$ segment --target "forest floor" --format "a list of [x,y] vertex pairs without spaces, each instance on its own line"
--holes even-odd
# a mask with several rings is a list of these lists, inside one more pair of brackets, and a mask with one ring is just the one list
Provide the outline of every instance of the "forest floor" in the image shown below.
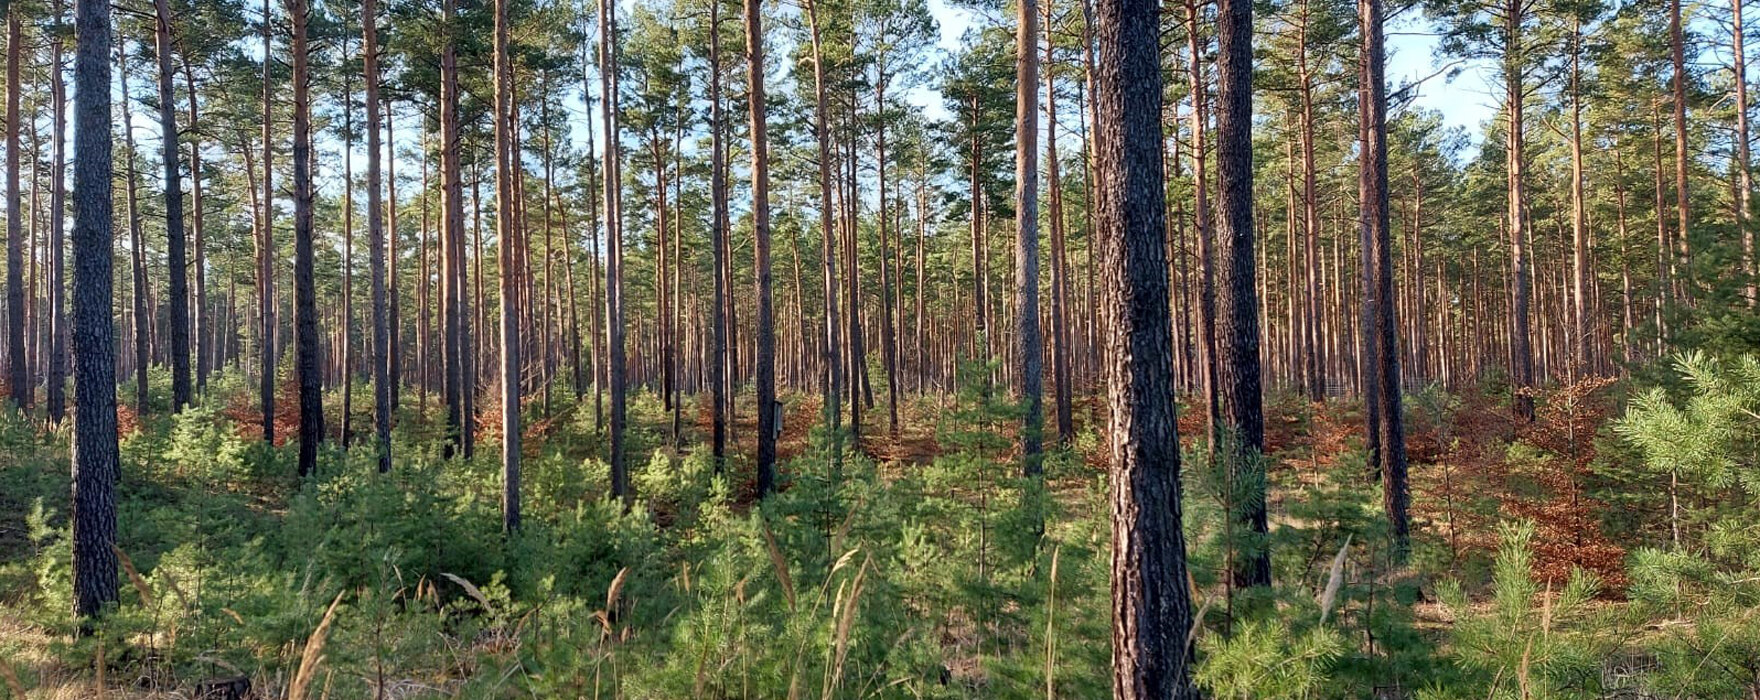
[[[1548,401],[1535,424],[1518,426],[1497,396],[1477,391],[1446,394],[1431,389],[1408,400],[1408,432],[1415,539],[1419,542],[1413,561],[1426,582],[1448,577],[1473,582],[1468,592],[1482,609],[1491,562],[1499,545],[1497,523],[1519,517],[1536,523],[1533,575],[1547,586],[1561,585],[1574,567],[1600,575],[1602,605],[1617,605],[1622,596],[1624,549],[1614,544],[1607,528],[1645,522],[1645,513],[1620,513],[1594,497],[1595,427],[1607,421],[1614,402],[1602,386],[1578,388],[1568,405]],[[0,453],[0,528],[0,663],[1,693],[33,698],[116,697],[187,697],[201,677],[226,675],[230,668],[255,679],[259,688],[287,688],[301,665],[296,651],[324,602],[310,603],[303,583],[294,586],[301,603],[264,603],[257,613],[274,617],[274,623],[242,619],[251,612],[220,608],[244,627],[275,626],[283,645],[259,648],[241,656],[225,648],[202,647],[190,652],[175,623],[167,627],[155,612],[144,648],[138,643],[96,665],[110,670],[104,679],[90,673],[92,655],[104,652],[67,637],[56,606],[64,605],[65,553],[46,551],[59,524],[55,499],[66,497],[65,429],[47,433],[14,424],[3,431],[9,443]],[[187,595],[171,572],[182,555],[178,537],[230,537],[218,519],[235,518],[246,533],[315,526],[307,518],[312,496],[282,475],[258,473],[241,458],[225,462],[226,474],[203,474],[199,463],[213,455],[188,455],[186,442],[219,450],[219,456],[247,454],[258,433],[248,397],[236,393],[221,402],[221,409],[172,424],[157,416],[145,421],[130,415],[127,423],[137,432],[125,446],[151,473],[125,475],[123,488],[139,487],[158,510],[125,511],[125,522],[167,529],[143,537],[160,545],[128,541],[143,569],[124,582],[143,600]],[[1303,586],[1324,587],[1326,563],[1338,545],[1321,522],[1328,511],[1312,504],[1350,484],[1370,481],[1360,450],[1361,414],[1352,402],[1337,400],[1314,402],[1280,393],[1267,402],[1266,438],[1273,528],[1310,533],[1280,545],[1307,549],[1294,570]],[[926,492],[944,494],[953,507],[984,509],[983,500],[995,497],[985,479],[1005,479],[1010,468],[972,473],[952,471],[941,463],[976,449],[985,462],[1003,466],[1017,464],[1012,421],[991,415],[972,424],[950,396],[905,401],[895,435],[881,401],[867,411],[860,451],[872,459],[884,484],[913,483]],[[1007,675],[995,666],[1010,654],[1013,623],[975,622],[986,615],[1025,616],[1031,596],[980,615],[981,603],[957,603],[971,593],[914,594],[911,617],[942,603],[955,607],[931,612],[943,681],[981,689]],[[1105,517],[1103,492],[1107,459],[1100,401],[1090,398],[1076,404],[1076,439],[1061,462],[1049,468],[1049,493],[1074,522],[1053,528],[1069,547],[1094,545]],[[591,398],[528,421],[526,443],[535,470],[528,499],[577,500],[602,488],[566,460],[589,460],[603,445],[590,435],[593,421]],[[448,652],[410,653],[414,666],[454,657],[456,668],[400,668],[401,691],[381,679],[375,697],[415,697],[450,689],[443,694],[481,696],[467,690],[479,675],[456,657],[465,650],[495,657],[506,634],[518,646],[523,623],[490,636],[460,637],[461,630],[436,630]],[[681,407],[682,449],[670,450],[670,416],[653,396],[643,395],[632,412],[632,454],[671,454],[665,462],[678,465],[705,450],[710,418],[706,407],[693,400]],[[689,498],[655,495],[648,507],[666,548],[657,561],[683,562],[683,588],[689,592],[703,518]],[[815,484],[810,472],[794,473],[798,465],[809,465],[822,405],[815,396],[789,396],[779,446],[782,483]],[[1443,637],[1454,620],[1425,583],[1412,603],[1413,626],[1433,638]],[[440,486],[478,501],[445,521],[483,524],[492,507],[494,483]],[[749,404],[742,404],[731,425],[728,452],[738,462],[755,451],[756,420]],[[1104,579],[1066,614],[1086,618],[1060,624],[1104,626]],[[750,473],[734,466],[731,507],[736,514],[752,508]],[[433,450],[434,430],[418,416],[399,431],[420,450]],[[454,595],[479,599],[484,609],[512,604],[506,586],[483,593],[468,584]],[[1194,445],[1204,432],[1200,413],[1186,410],[1181,421],[1182,439]],[[1394,574],[1352,564],[1352,583],[1396,582]],[[962,511],[947,522],[942,537],[969,538],[970,515]],[[207,506],[187,500],[222,483],[226,494]],[[834,546],[857,517],[852,509],[840,528],[821,524]],[[1001,521],[979,519],[977,529],[999,528],[991,547],[1006,549]],[[1087,553],[1082,565],[1103,574],[1104,551]],[[838,576],[802,562],[796,576]],[[278,415],[278,434],[293,434],[292,417]],[[616,610],[620,572],[611,584],[608,610]],[[540,655],[546,644],[528,641],[525,650],[508,653]],[[765,530],[771,562],[779,562],[778,543]],[[596,537],[626,537],[614,521]],[[200,527],[156,522],[151,518],[190,519]],[[210,645],[225,643],[227,633],[204,633]],[[531,691],[532,696],[565,697],[568,691]],[[1544,445],[1544,453],[1514,449],[1518,444]],[[345,469],[365,464],[361,455],[349,455]],[[345,552],[357,570],[369,560]],[[337,653],[363,664],[360,650]],[[447,570],[442,562],[429,562],[431,575]],[[591,562],[597,576],[608,576],[603,563]],[[895,530],[902,526],[894,520],[874,525]],[[198,439],[194,434],[209,429],[221,434]],[[369,500],[355,503],[367,509],[384,507]],[[492,428],[486,427],[480,440],[494,440]],[[1205,498],[1188,487],[1188,501]],[[936,594],[957,602],[932,603]],[[480,584],[492,578],[484,574],[473,577]],[[534,507],[551,513],[552,503]],[[948,545],[959,552],[971,544]],[[234,509],[226,504],[242,493]],[[980,549],[978,571],[986,566]],[[472,474],[492,474],[474,466]],[[50,512],[33,516],[45,504]],[[547,470],[564,469],[553,478]]]

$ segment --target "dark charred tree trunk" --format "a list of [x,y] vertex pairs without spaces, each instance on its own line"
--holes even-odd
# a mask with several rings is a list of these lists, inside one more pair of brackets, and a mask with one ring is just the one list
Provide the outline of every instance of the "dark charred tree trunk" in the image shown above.
[[301,477],[315,475],[317,450],[324,436],[319,357],[319,335],[314,274],[312,148],[308,33],[308,9],[306,0],[287,0],[287,9],[292,26],[293,102],[292,175],[295,201],[294,226],[295,260],[295,320],[296,366],[300,404],[298,468]]

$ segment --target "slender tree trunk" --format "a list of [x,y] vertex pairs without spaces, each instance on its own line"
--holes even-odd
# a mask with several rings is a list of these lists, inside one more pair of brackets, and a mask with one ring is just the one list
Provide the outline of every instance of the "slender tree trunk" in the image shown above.
[[1582,125],[1581,67],[1580,62],[1582,36],[1580,20],[1573,20],[1569,82],[1571,119],[1570,149],[1571,157],[1571,214],[1572,236],[1572,322],[1571,336],[1573,352],[1571,373],[1591,371],[1591,322],[1589,242],[1586,201]]
[[[341,306],[337,328],[334,335],[341,350],[336,365],[339,369],[342,392],[340,443],[345,451],[351,443],[353,436],[353,415],[352,390],[356,360],[354,355],[352,334],[354,314],[352,302],[352,280],[354,249],[354,201],[353,157],[355,128],[353,118],[352,75],[345,73],[341,98],[343,117],[343,176],[342,191],[343,245],[341,252]],[[349,53],[346,35],[341,41],[344,54]]]
[[[752,147],[752,185],[756,294],[756,369],[755,373],[757,408],[757,490],[760,498],[773,489],[779,406],[775,398],[775,339],[772,296],[771,241],[769,204],[768,145],[764,71],[764,43],[760,0],[744,0],[747,43],[748,85]],[[817,52],[815,24],[815,57]]]
[[883,74],[876,80],[877,146],[878,213],[876,224],[879,234],[880,250],[879,259],[882,285],[881,314],[881,342],[888,388],[889,435],[896,440],[900,432],[898,402],[899,387],[898,370],[898,336],[894,320],[895,316],[892,251],[890,237],[898,233],[889,224],[891,207],[888,199],[886,121],[886,89],[889,78]]
[[50,424],[59,424],[64,419],[66,372],[66,339],[69,327],[64,304],[66,281],[65,254],[65,222],[66,214],[65,163],[66,99],[63,75],[64,32],[60,31],[65,25],[62,4],[57,0],[54,6],[56,30],[51,40],[52,154],[50,196],[50,221],[48,299],[50,323],[48,361],[45,369],[46,383],[47,416]]
[[[202,166],[202,142],[199,136],[191,141],[189,162],[191,185],[191,233],[194,251],[193,261],[192,324],[195,371],[194,388],[196,393],[205,393],[207,378],[216,365],[213,322],[208,309],[206,278],[206,246],[203,205]],[[194,134],[201,134],[196,92],[195,69],[191,59],[186,56],[183,63],[190,131]]]
[[[1512,318],[1510,355],[1516,419],[1524,423],[1533,419],[1533,365],[1529,311],[1530,291],[1527,232],[1528,227],[1525,165],[1524,90],[1519,52],[1510,48],[1510,55],[1504,59],[1505,98],[1508,123],[1507,173],[1508,187],[1507,217],[1510,240],[1512,285]],[[1518,46],[1522,41],[1523,0],[1509,0],[1504,31],[1506,46]]]
[[[840,332],[836,294],[837,283],[833,226],[830,136],[828,130],[829,108],[824,61],[819,32],[816,0],[807,0],[807,5],[814,70],[815,107],[814,126],[818,150],[820,218],[823,258],[823,291],[826,332],[824,357],[826,377],[824,393],[825,418],[831,439],[830,450],[834,463],[840,462],[842,453],[841,404],[843,373],[840,364]],[[983,323],[981,314],[978,322],[981,329]]]
[[611,0],[600,0],[600,55],[602,100],[601,115],[606,138],[604,180],[607,244],[606,274],[607,278],[606,319],[609,347],[609,379],[611,399],[610,436],[610,464],[613,494],[622,499],[626,508],[634,501],[629,485],[624,436],[626,421],[624,312],[623,305],[623,268],[621,192],[621,161],[617,112],[617,68],[615,3]]
[[319,357],[319,334],[316,301],[314,258],[312,147],[308,32],[308,8],[306,0],[287,0],[287,10],[292,24],[293,104],[292,174],[295,200],[294,232],[295,254],[295,323],[296,365],[300,406],[300,439],[298,463],[300,477],[307,477],[316,474],[317,449],[324,436]]
[[374,388],[375,453],[377,469],[383,474],[391,469],[390,429],[392,406],[391,392],[394,374],[391,369],[396,357],[391,348],[396,329],[393,321],[387,317],[386,271],[388,258],[394,266],[396,257],[387,249],[384,221],[385,208],[381,196],[381,106],[379,93],[380,71],[378,63],[377,0],[362,0],[363,39],[362,50],[365,90],[365,110],[368,156],[366,171],[369,261],[369,275],[371,279],[373,351],[372,372]]
[[1187,20],[1190,81],[1192,100],[1192,156],[1194,191],[1194,232],[1198,241],[1200,276],[1200,288],[1198,310],[1202,353],[1202,388],[1205,398],[1208,437],[1205,448],[1213,454],[1219,441],[1221,418],[1218,386],[1219,348],[1213,239],[1209,210],[1206,137],[1208,117],[1206,87],[1202,62],[1203,53],[1199,6],[1196,0],[1186,0],[1185,7]]
[[259,333],[259,393],[262,416],[261,432],[265,443],[273,445],[275,440],[275,366],[278,348],[275,338],[276,328],[274,292],[274,195],[272,171],[273,141],[273,67],[275,62],[272,49],[273,25],[270,0],[264,0],[262,10],[263,31],[262,154],[263,167],[261,217],[256,250]]
[[172,411],[179,412],[192,402],[190,350],[190,317],[187,275],[187,243],[184,230],[179,145],[174,93],[175,77],[171,55],[171,11],[167,0],[155,0],[155,50],[158,72],[158,105],[164,178],[165,217],[167,242],[168,290],[172,379]]
[[7,272],[6,276],[8,323],[9,386],[15,406],[22,410],[30,409],[34,390],[30,379],[25,341],[25,293],[23,276],[24,264],[22,223],[24,215],[20,189],[21,166],[20,128],[24,120],[21,109],[21,65],[23,53],[22,15],[27,9],[21,5],[12,5],[8,13],[6,85],[6,113],[5,134],[6,144]]
[[1256,287],[1251,125],[1252,7],[1250,0],[1218,0],[1218,89],[1217,136],[1218,204],[1217,235],[1222,244],[1217,287],[1224,292],[1217,303],[1217,389],[1223,453],[1234,503],[1235,533],[1244,546],[1232,566],[1232,584],[1242,587],[1270,586],[1270,574],[1262,454],[1264,446],[1259,343],[1260,328]]
[[116,57],[120,91],[122,98],[121,121],[125,158],[126,211],[129,221],[132,270],[132,322],[134,351],[135,405],[137,413],[144,416],[149,410],[149,391],[148,372],[151,354],[151,342],[148,282],[146,271],[146,245],[138,196],[137,154],[133,137],[130,105],[126,40],[120,46]]
[[1387,167],[1384,19],[1382,0],[1359,0],[1359,18],[1363,34],[1361,92],[1358,102],[1361,128],[1360,195],[1360,222],[1367,245],[1363,252],[1363,261],[1373,285],[1364,292],[1370,314],[1364,319],[1373,337],[1369,354],[1375,367],[1364,375],[1373,375],[1379,394],[1375,423],[1367,428],[1378,436],[1378,465],[1384,496],[1384,506],[1392,531],[1394,561],[1403,563],[1409,548],[1408,493],[1399,360],[1396,333],[1394,275]]
[[1178,437],[1174,401],[1172,349],[1165,251],[1165,195],[1160,118],[1161,75],[1158,54],[1158,4],[1156,0],[1099,0],[1099,33],[1102,57],[1096,82],[1099,116],[1096,143],[1101,210],[1097,229],[1106,255],[1104,304],[1109,330],[1105,357],[1110,411],[1112,556],[1111,560],[1113,697],[1125,700],[1200,697],[1190,682],[1187,638],[1192,622],[1181,520]]
[[432,275],[441,274],[437,270],[430,270],[430,196],[431,186],[428,132],[424,130],[422,139],[419,144],[421,157],[421,195],[420,199],[421,215],[418,246],[418,310],[416,324],[417,357],[419,378],[417,382],[419,405],[425,409],[428,392],[433,388],[432,294],[430,288],[433,283]]
[[1682,286],[1685,295],[1690,296],[1693,258],[1689,225],[1690,221],[1689,191],[1688,187],[1689,161],[1687,134],[1687,104],[1686,81],[1688,77],[1684,55],[1684,40],[1682,22],[1682,0],[1670,0],[1670,43],[1673,68],[1672,84],[1673,98],[1675,150],[1675,183],[1677,226],[1677,256],[1680,262],[1682,275],[1677,280]]
[[[398,203],[395,166],[396,160],[395,132],[391,105],[380,101],[384,124],[383,136],[386,152],[384,166],[386,197],[383,208],[385,238],[387,315],[387,397],[390,412],[394,412],[400,404],[401,389],[404,381],[404,362],[399,290],[399,238],[397,220]],[[374,68],[374,75],[382,78]]]
[[[711,395],[711,445],[715,471],[720,474],[724,468],[727,436],[727,407],[729,396],[726,378],[727,320],[728,289],[726,271],[730,263],[727,257],[729,220],[727,182],[727,156],[723,110],[720,26],[722,3],[711,3],[709,51],[710,78],[709,87],[710,98],[712,231],[711,240],[713,263],[712,338],[705,367]],[[748,43],[761,48],[761,38],[756,41],[748,39]]]
[[[1067,244],[1057,143],[1058,131],[1054,53],[1055,41],[1046,40],[1044,59],[1045,115],[1047,127],[1045,151],[1048,203],[1051,237],[1052,294],[1050,315],[1055,418],[1058,444],[1069,445],[1074,439],[1068,317],[1069,313]],[[1044,7],[1045,32],[1049,35],[1052,30],[1052,6],[1048,1]]]
[[1315,153],[1315,120],[1313,100],[1313,77],[1307,65],[1307,32],[1309,24],[1309,2],[1304,0],[1302,7],[1301,45],[1298,60],[1301,82],[1302,218],[1303,249],[1305,261],[1305,332],[1301,359],[1308,400],[1318,402],[1325,398],[1325,377],[1318,347],[1319,341],[1314,329],[1318,325],[1322,302],[1317,269],[1318,241],[1320,225],[1316,182],[1317,168]]
[[522,237],[515,220],[515,170],[519,167],[513,141],[516,128],[513,91],[513,69],[509,52],[508,0],[495,0],[493,4],[494,20],[493,57],[495,113],[496,180],[497,190],[496,223],[498,245],[501,352],[502,503],[504,532],[514,532],[521,528],[520,496],[521,460],[521,348],[518,287],[520,274],[517,264],[518,239]]
[[1016,145],[1015,207],[1017,230],[1015,312],[1017,317],[1015,371],[1018,393],[1024,409],[1020,438],[1024,475],[1038,477],[1042,471],[1043,411],[1043,344],[1039,314],[1038,150],[1039,28],[1038,0],[1019,0],[1016,63],[1017,106],[1015,119]]
[[442,206],[439,238],[440,260],[439,271],[441,299],[443,375],[442,382],[446,412],[447,440],[444,452],[450,456],[462,450],[465,436],[471,429],[463,398],[471,382],[464,356],[468,351],[466,339],[463,279],[464,220],[463,187],[460,158],[459,107],[457,53],[456,0],[443,0],[439,114]]
[[1760,296],[1757,292],[1757,276],[1760,272],[1756,265],[1755,246],[1755,234],[1752,227],[1752,205],[1751,200],[1753,189],[1751,166],[1748,95],[1746,81],[1745,48],[1742,0],[1731,0],[1733,82],[1735,90],[1736,128],[1735,141],[1738,173],[1737,210],[1737,222],[1741,244],[1742,275],[1745,279],[1744,297],[1751,308],[1760,302]]

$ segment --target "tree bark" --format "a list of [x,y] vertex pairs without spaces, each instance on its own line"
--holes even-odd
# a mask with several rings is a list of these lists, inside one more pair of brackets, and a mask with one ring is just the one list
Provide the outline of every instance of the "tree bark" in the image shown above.
[[150,363],[151,342],[148,282],[146,272],[146,245],[138,196],[138,174],[136,166],[136,148],[132,133],[132,119],[130,105],[126,40],[119,47],[116,57],[120,91],[122,98],[120,127],[123,134],[125,161],[126,212],[128,218],[131,248],[132,288],[131,300],[135,385],[135,407],[138,414],[145,415],[149,410],[149,383],[148,370]]
[[175,76],[171,56],[171,11],[167,0],[155,0],[155,50],[158,72],[158,114],[162,133],[161,144],[164,173],[164,187],[170,326],[169,334],[172,372],[172,412],[179,412],[192,402],[189,295],[187,277],[187,242],[184,229],[179,144],[174,93]]
[[115,546],[117,531],[116,485],[119,478],[112,302],[112,264],[113,248],[111,72],[112,68],[111,8],[107,0],[75,0],[76,30],[74,132],[74,194],[72,328],[75,408],[72,444],[72,513],[74,614],[90,619],[118,600]]
[[462,145],[459,130],[459,95],[457,53],[456,0],[444,0],[442,4],[443,39],[441,44],[439,113],[442,205],[439,240],[443,361],[442,383],[446,412],[447,440],[444,452],[447,456],[462,452],[466,436],[473,428],[466,413],[464,396],[473,384],[464,355],[469,352],[464,303],[464,209],[460,149]]
[[719,26],[721,3],[711,3],[709,50],[710,79],[709,86],[710,97],[712,230],[711,235],[713,266],[712,335],[707,360],[704,364],[711,395],[711,445],[715,472],[723,472],[727,435],[727,404],[729,397],[724,361],[728,341],[726,308],[728,303],[727,270],[729,263],[727,254],[729,219],[727,183],[727,152],[725,142]]
[[316,474],[317,448],[324,438],[314,260],[312,145],[307,0],[285,0],[292,25],[293,107],[292,175],[295,201],[294,224],[295,261],[295,319],[296,365],[300,403],[298,468],[301,478]]
[[1168,309],[1165,210],[1160,115],[1161,78],[1157,38],[1157,0],[1099,0],[1099,35],[1101,56],[1096,85],[1099,114],[1096,144],[1101,208],[1097,231],[1104,250],[1104,311],[1108,325],[1106,357],[1110,416],[1112,556],[1111,560],[1113,697],[1125,700],[1200,697],[1190,682],[1187,639],[1192,623],[1181,518],[1177,422],[1175,414],[1170,314]]
[[276,308],[274,298],[274,195],[272,171],[273,141],[273,26],[270,0],[263,0],[262,12],[263,64],[262,119],[262,187],[261,220],[256,243],[259,334],[259,398],[262,411],[261,428],[264,443],[273,445],[275,438],[275,367],[278,347],[275,341],[276,325]]
[[[1052,294],[1050,315],[1055,417],[1058,443],[1067,446],[1074,440],[1072,413],[1071,354],[1068,320],[1069,311],[1067,246],[1057,141],[1058,128],[1054,68],[1054,41],[1047,40],[1045,44],[1044,67],[1045,107],[1047,128],[1045,150],[1048,203],[1051,237]],[[1051,33],[1051,5],[1048,1],[1044,6],[1045,32]]]
[[1359,0],[1358,10],[1363,37],[1359,118],[1361,126],[1360,195],[1360,224],[1366,245],[1362,254],[1371,285],[1364,290],[1368,313],[1364,321],[1372,336],[1368,356],[1374,365],[1364,376],[1373,376],[1379,401],[1367,431],[1377,434],[1379,451],[1375,456],[1383,488],[1384,510],[1389,518],[1394,562],[1403,563],[1409,550],[1409,533],[1407,467],[1403,426],[1401,379],[1396,333],[1397,329],[1387,166],[1387,147],[1384,27],[1383,0]]
[[1018,398],[1024,404],[1020,440],[1024,475],[1038,477],[1042,471],[1043,415],[1043,344],[1039,314],[1038,149],[1039,30],[1037,0],[1019,0],[1016,73],[1017,99],[1015,124],[1016,142],[1015,211],[1017,225],[1015,311],[1017,319],[1015,369]]
[[396,327],[387,315],[386,271],[388,258],[395,264],[395,257],[387,248],[384,221],[385,209],[381,194],[381,106],[379,92],[381,76],[378,60],[377,0],[362,0],[363,39],[362,50],[365,90],[365,110],[368,156],[366,172],[369,259],[372,312],[373,356],[372,372],[374,388],[375,462],[380,473],[389,472],[391,467],[390,429],[392,406],[391,392],[393,379],[392,364],[396,358],[390,347]]
[[504,532],[511,533],[521,528],[520,493],[522,429],[521,424],[521,348],[518,287],[520,276],[517,257],[519,233],[515,219],[515,169],[520,166],[512,143],[516,128],[513,92],[513,69],[509,52],[508,0],[495,0],[493,4],[494,20],[493,57],[495,111],[494,118],[497,199],[496,222],[498,245],[501,352],[502,503]]
[[837,282],[833,225],[830,136],[828,130],[829,108],[823,52],[820,39],[816,0],[807,0],[807,4],[814,72],[815,109],[814,114],[814,128],[818,151],[820,222],[823,263],[824,310],[826,330],[824,356],[826,371],[824,394],[825,418],[831,440],[831,455],[834,463],[840,462],[842,453],[841,402],[843,387],[843,374],[839,356],[841,343],[838,308],[836,297]]
[[[1512,284],[1510,345],[1511,377],[1515,393],[1514,410],[1517,421],[1526,422],[1533,420],[1533,365],[1529,308],[1531,294],[1527,236],[1527,200],[1526,193],[1523,71],[1519,64],[1520,52],[1511,48],[1504,60],[1504,80],[1506,88],[1507,134],[1506,167],[1508,186],[1507,217],[1510,241]],[[1506,11],[1505,46],[1516,47],[1522,42],[1523,0],[1510,0]]]
[[[775,337],[773,317],[767,126],[764,71],[764,41],[761,12],[761,0],[744,0],[747,43],[748,85],[752,147],[752,186],[754,241],[754,261],[756,284],[756,364],[755,373],[757,408],[757,490],[760,498],[772,490],[778,428],[775,392]],[[817,51],[815,24],[815,57]]]
[[1684,56],[1684,37],[1682,23],[1682,0],[1670,0],[1670,24],[1669,31],[1673,74],[1672,79],[1675,147],[1675,183],[1677,226],[1677,256],[1680,262],[1682,275],[1676,281],[1682,284],[1683,296],[1690,296],[1689,284],[1692,278],[1693,253],[1689,232],[1690,212],[1688,179],[1689,173],[1689,146],[1687,138],[1687,103],[1686,81],[1688,77]]
[[66,94],[63,73],[64,34],[60,29],[64,26],[63,5],[57,0],[54,7],[57,30],[51,40],[51,63],[53,68],[50,78],[52,109],[52,153],[50,197],[50,220],[48,298],[50,323],[48,360],[45,368],[47,415],[50,424],[58,424],[65,418],[66,342],[69,327],[64,302],[66,283],[65,252],[65,214],[66,210],[65,167]]
[[21,166],[20,127],[24,120],[21,110],[21,64],[23,52],[22,15],[27,8],[14,3],[7,14],[6,121],[5,125],[6,155],[5,193],[7,213],[6,270],[9,374],[8,381],[14,405],[21,410],[28,410],[32,404],[33,388],[30,378],[25,340],[24,237],[22,226],[24,215],[20,188]]
[[1752,227],[1752,205],[1751,200],[1753,188],[1751,165],[1748,94],[1746,82],[1745,47],[1742,0],[1731,0],[1732,22],[1732,62],[1736,117],[1736,150],[1738,174],[1737,208],[1737,222],[1741,245],[1741,274],[1745,278],[1744,297],[1750,308],[1760,302],[1760,296],[1757,292],[1757,275],[1760,271],[1756,266],[1755,245],[1755,234]]
[[1251,130],[1252,10],[1251,0],[1218,0],[1218,85],[1217,138],[1218,204],[1217,233],[1221,246],[1216,287],[1222,291],[1217,304],[1217,400],[1220,414],[1219,447],[1229,477],[1235,533],[1243,547],[1232,564],[1232,582],[1239,587],[1269,586],[1271,572],[1266,537],[1268,529],[1264,495],[1263,436],[1259,312],[1257,299]]
[[633,503],[633,493],[629,486],[624,435],[626,423],[624,310],[623,305],[623,265],[621,187],[621,161],[617,112],[618,83],[615,6],[613,0],[600,0],[600,64],[602,96],[601,115],[606,136],[604,182],[607,241],[606,277],[606,321],[609,349],[609,381],[611,398],[610,435],[610,465],[613,495],[622,499],[626,507]]

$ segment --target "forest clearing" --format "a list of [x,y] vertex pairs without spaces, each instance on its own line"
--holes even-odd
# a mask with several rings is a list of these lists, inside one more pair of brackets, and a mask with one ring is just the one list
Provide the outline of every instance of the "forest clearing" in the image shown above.
[[13,0],[5,15],[5,288],[0,339],[0,699],[841,698],[1760,699],[1760,264],[1756,252],[1743,0],[1349,0]]

